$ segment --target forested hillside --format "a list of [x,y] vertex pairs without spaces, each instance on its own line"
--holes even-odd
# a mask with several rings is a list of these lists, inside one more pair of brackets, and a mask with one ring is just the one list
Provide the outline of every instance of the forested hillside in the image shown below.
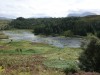
[[10,25],[12,28],[25,29],[33,29],[35,34],[51,35],[59,35],[70,36],[74,35],[85,36],[89,33],[98,35],[99,37],[100,31],[100,18],[99,14],[98,16],[96,15],[92,15],[94,16],[79,17],[74,17],[58,18],[31,18],[27,19],[20,17],[14,20],[10,23]]

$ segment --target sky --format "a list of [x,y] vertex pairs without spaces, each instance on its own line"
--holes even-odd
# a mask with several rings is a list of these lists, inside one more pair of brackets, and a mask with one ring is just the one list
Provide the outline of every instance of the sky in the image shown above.
[[27,18],[32,17],[65,17],[70,13],[79,12],[83,12],[87,11],[95,13],[100,14],[100,0],[0,0],[0,17],[6,17],[10,18],[23,17]]

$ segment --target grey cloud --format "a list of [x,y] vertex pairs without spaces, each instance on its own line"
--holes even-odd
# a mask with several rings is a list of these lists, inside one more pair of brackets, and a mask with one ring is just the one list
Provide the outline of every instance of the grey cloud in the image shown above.
[[[100,4],[100,1],[98,0],[99,1],[91,0],[0,0],[0,16],[11,17],[16,18],[14,17],[19,17],[21,16],[26,18],[31,17],[46,17],[50,16],[54,17],[57,16],[55,17],[67,16],[68,13],[73,13],[71,12],[77,13],[81,13],[87,11],[100,14],[100,10],[99,12],[100,7],[96,6],[96,5]],[[92,3],[91,4],[90,3],[88,7],[88,2]],[[72,10],[69,10],[70,9]]]

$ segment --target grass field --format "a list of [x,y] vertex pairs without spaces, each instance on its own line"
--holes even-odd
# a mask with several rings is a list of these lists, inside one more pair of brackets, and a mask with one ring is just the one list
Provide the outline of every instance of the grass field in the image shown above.
[[47,45],[49,44],[38,43],[34,43],[26,41],[22,41],[14,42],[10,40],[7,41],[5,40],[1,41],[0,42],[0,75],[65,75],[63,71],[65,69],[71,70],[73,68],[78,70],[79,69],[78,66],[77,62],[78,60],[79,54],[82,50],[78,48],[58,48],[53,46]]

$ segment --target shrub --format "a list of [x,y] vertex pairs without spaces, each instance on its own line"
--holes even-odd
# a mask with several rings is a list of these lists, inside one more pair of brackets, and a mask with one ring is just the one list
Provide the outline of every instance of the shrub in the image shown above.
[[68,75],[70,73],[75,73],[79,71],[79,68],[78,67],[74,65],[71,65],[65,69],[64,72],[66,75]]
[[66,37],[72,37],[73,36],[73,32],[70,30],[66,31],[62,34]]
[[82,54],[80,55],[79,59],[80,63],[80,67],[82,70],[89,71],[95,71],[100,72],[100,41],[97,37],[93,36],[92,36],[90,40],[87,45],[87,47],[86,45],[84,49],[83,47],[84,50]]
[[100,31],[97,32],[97,37],[100,38]]

